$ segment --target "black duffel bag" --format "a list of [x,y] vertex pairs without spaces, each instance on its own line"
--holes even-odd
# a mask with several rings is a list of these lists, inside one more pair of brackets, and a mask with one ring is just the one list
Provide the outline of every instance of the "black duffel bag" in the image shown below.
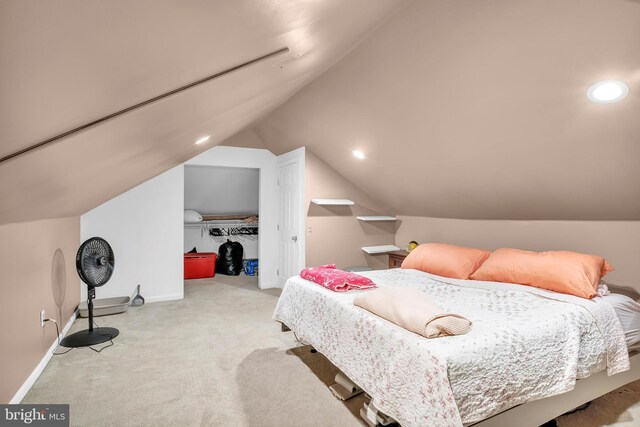
[[225,275],[238,276],[242,270],[243,252],[243,246],[238,242],[233,242],[227,239],[227,242],[220,245],[218,252],[216,263],[216,273]]

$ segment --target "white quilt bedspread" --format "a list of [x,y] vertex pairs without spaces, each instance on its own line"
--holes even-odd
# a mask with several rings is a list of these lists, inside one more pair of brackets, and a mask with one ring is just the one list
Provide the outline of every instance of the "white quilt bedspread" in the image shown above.
[[298,277],[289,279],[277,304],[273,319],[283,322],[301,338],[311,344],[376,400],[376,406],[405,426],[458,426],[478,421],[521,403],[570,391],[577,380],[607,368],[609,376],[628,369],[629,360],[622,330],[613,308],[599,298],[589,300],[519,285],[447,279],[414,270],[393,269],[362,273],[380,286],[411,286],[427,292],[444,311],[461,315],[473,321],[471,332],[461,336],[427,339],[403,329],[354,305],[353,300],[359,292],[335,293]]

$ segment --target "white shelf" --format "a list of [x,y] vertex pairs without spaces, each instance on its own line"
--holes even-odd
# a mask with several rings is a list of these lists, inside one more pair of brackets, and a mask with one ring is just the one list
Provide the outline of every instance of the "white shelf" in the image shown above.
[[312,203],[319,205],[354,205],[354,201],[347,199],[311,199]]
[[357,219],[361,221],[369,222],[376,221],[396,221],[396,217],[392,216],[358,216]]
[[191,222],[184,222],[184,228],[201,228],[205,227],[212,228],[224,228],[257,227],[260,225],[257,223],[248,223],[242,220],[207,220],[209,221]]
[[381,254],[400,250],[400,248],[394,245],[382,245],[378,246],[374,246],[362,247],[361,249],[365,252],[369,254]]

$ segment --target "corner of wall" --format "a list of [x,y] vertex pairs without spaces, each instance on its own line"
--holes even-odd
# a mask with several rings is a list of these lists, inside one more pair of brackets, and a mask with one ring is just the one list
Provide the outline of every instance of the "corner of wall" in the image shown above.
[[[319,265],[329,263],[337,263],[340,267],[357,266],[368,266],[375,269],[386,269],[388,261],[386,255],[368,255],[361,250],[363,246],[395,244],[396,225],[392,222],[364,222],[357,219],[357,215],[391,215],[390,208],[369,195],[338,172],[307,148],[306,152],[305,173],[306,237],[306,265]],[[319,206],[310,202],[315,198],[348,198],[356,203],[352,206]]]
[[266,145],[262,139],[255,130],[251,127],[246,127],[228,138],[224,140],[219,144],[222,146],[229,146],[243,148],[248,148],[267,149]]

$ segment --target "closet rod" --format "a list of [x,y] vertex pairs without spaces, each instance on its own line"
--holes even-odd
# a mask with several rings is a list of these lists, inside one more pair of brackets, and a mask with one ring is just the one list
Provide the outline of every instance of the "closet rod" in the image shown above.
[[184,228],[201,228],[207,226],[210,228],[258,228],[259,224],[255,223],[235,222],[205,221],[200,222],[184,223]]
[[289,51],[289,48],[285,46],[277,50],[216,73],[182,86],[118,111],[62,133],[0,158],[1,163],[29,152],[38,148],[42,147],[66,137],[99,124],[124,114],[178,93],[202,84],[247,66],[263,60]]

